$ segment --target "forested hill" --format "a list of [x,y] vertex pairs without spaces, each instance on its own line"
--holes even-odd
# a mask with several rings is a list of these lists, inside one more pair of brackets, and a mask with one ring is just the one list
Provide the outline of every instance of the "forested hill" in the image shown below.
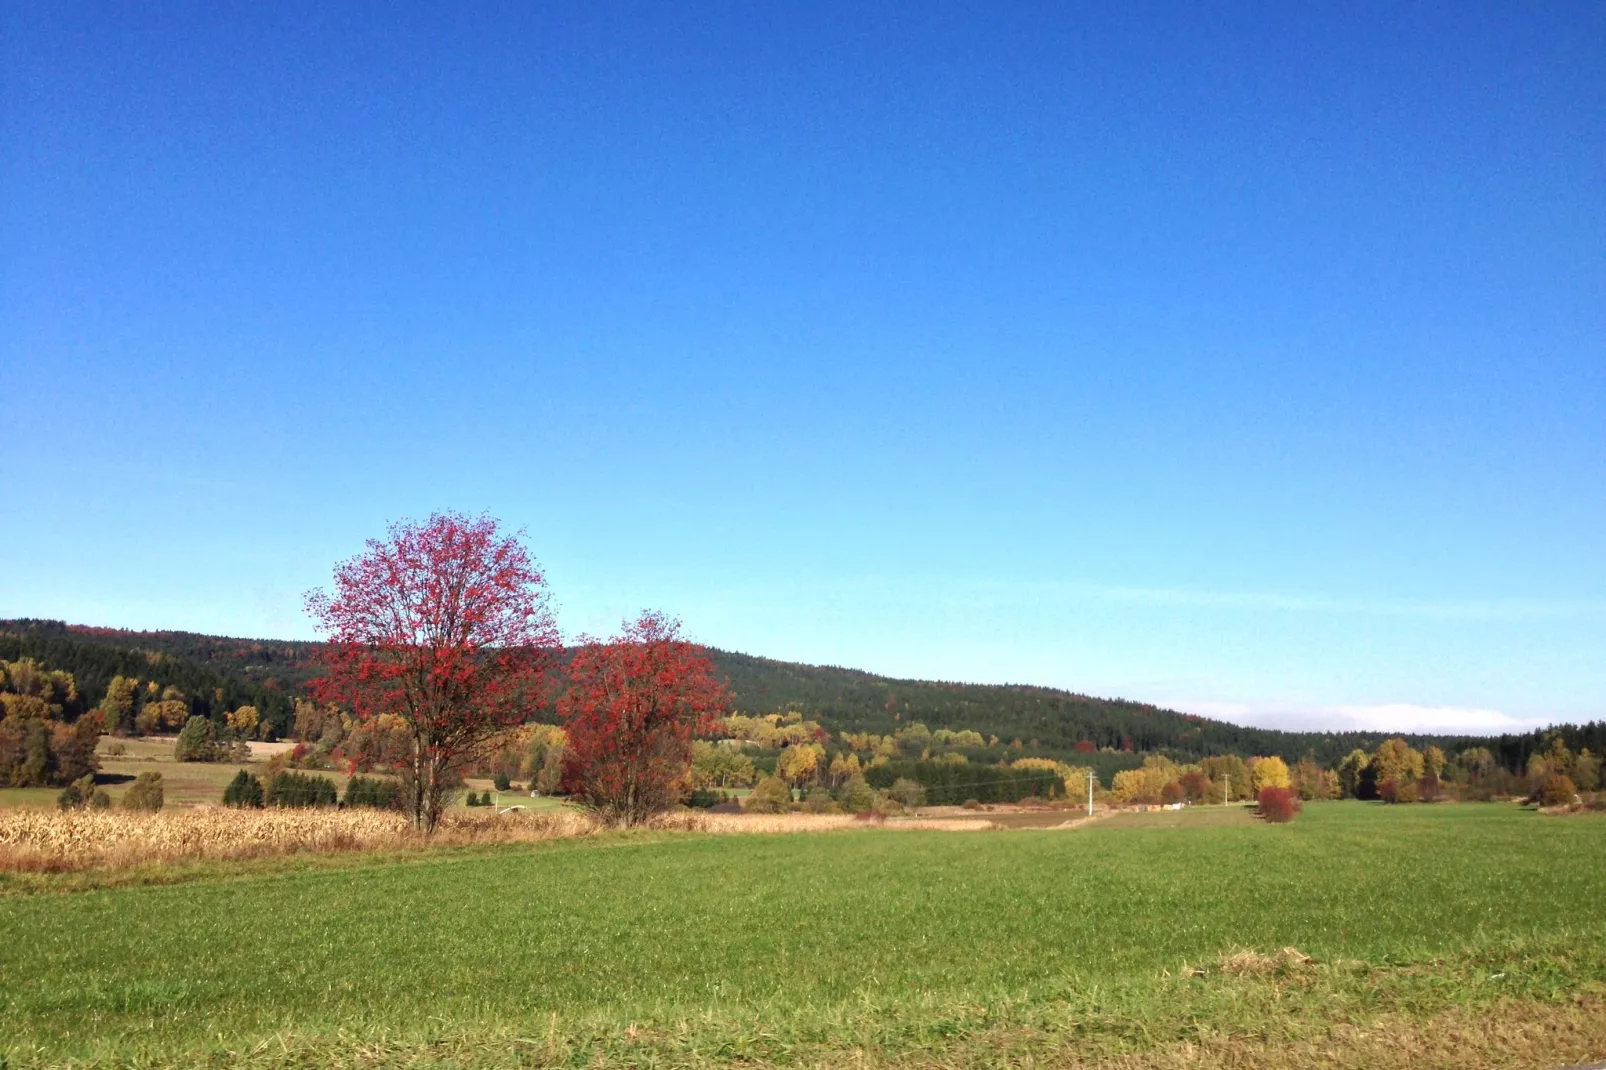
[[[1329,765],[1356,748],[1374,750],[1387,733],[1294,733],[1243,727],[1136,702],[1092,697],[1044,687],[896,680],[856,670],[796,664],[718,650],[710,652],[719,672],[730,681],[735,708],[753,714],[793,709],[837,732],[888,733],[918,721],[930,728],[971,729],[1006,743],[1019,739],[1033,753],[1072,757],[1080,746],[1167,752],[1180,759],[1213,754],[1279,754],[1291,760],[1310,752]],[[317,642],[241,639],[182,632],[134,632],[63,624],[55,621],[0,620],[0,660],[31,656],[49,667],[73,672],[88,707],[98,703],[113,675],[133,676],[182,689],[201,714],[211,714],[211,705],[254,705],[284,733],[291,724],[292,701],[316,672]],[[1479,740],[1511,768],[1519,767],[1540,744],[1541,732]],[[1563,728],[1569,747],[1606,751],[1606,722]],[[1453,753],[1473,737],[1406,736],[1415,747],[1434,743]]]
[[114,675],[179,688],[189,699],[194,713],[211,717],[216,706],[229,711],[245,704],[257,707],[263,719],[285,730],[293,723],[292,699],[314,672],[311,655],[317,643],[263,644],[178,632],[137,632],[67,625],[57,621],[0,620],[0,660],[34,659],[46,667],[71,672],[78,687],[80,707],[92,707],[102,699]]
[[[891,679],[856,670],[788,663],[743,654],[716,652],[715,659],[744,710],[798,709],[833,731],[866,731],[883,734],[917,721],[931,728],[972,729],[1007,743],[1019,739],[1031,752],[1071,757],[1079,744],[1120,750],[1161,751],[1192,759],[1212,754],[1281,755],[1292,761],[1312,750],[1322,763],[1335,762],[1357,747],[1370,751],[1390,736],[1386,733],[1295,733],[1244,727],[1129,700],[1099,698],[1050,688],[1025,685],[986,685]],[[1448,750],[1464,745],[1463,737],[1408,736],[1414,747],[1434,743]]]

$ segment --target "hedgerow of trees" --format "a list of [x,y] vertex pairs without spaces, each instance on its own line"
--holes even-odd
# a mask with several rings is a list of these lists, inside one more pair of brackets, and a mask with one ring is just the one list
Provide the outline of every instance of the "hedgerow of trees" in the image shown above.
[[100,716],[84,712],[76,681],[69,672],[46,668],[30,657],[0,663],[0,787],[32,787],[70,784],[99,769],[95,751],[102,728]]

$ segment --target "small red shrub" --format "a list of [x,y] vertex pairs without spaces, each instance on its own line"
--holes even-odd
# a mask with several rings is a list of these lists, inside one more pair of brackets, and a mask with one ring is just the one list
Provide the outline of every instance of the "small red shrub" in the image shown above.
[[1390,777],[1380,781],[1377,785],[1378,796],[1384,803],[1391,804],[1399,802],[1399,786],[1396,778]]
[[1164,785],[1161,794],[1162,802],[1168,805],[1175,804],[1183,801],[1185,797],[1185,791],[1183,785],[1179,782],[1174,780]]
[[1276,787],[1266,787],[1261,790],[1258,799],[1258,812],[1265,821],[1276,823],[1289,823],[1301,809],[1301,803],[1297,793],[1292,788]]

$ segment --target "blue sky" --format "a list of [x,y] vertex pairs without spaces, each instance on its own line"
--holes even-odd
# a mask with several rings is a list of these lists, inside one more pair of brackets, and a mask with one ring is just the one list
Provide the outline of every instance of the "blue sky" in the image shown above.
[[1150,700],[1268,726],[1500,727],[1606,716],[1606,11],[1599,3],[1528,5],[541,5],[87,5],[17,2],[0,16],[0,614],[261,636],[310,636],[299,599],[394,517],[487,510],[528,533],[571,633],[605,631],[644,605],[678,613],[694,636],[729,649],[919,677],[1040,683]]

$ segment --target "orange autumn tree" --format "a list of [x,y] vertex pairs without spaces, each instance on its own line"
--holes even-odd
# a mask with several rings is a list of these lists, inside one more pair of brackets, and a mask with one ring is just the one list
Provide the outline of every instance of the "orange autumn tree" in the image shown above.
[[678,621],[648,610],[608,642],[586,638],[567,666],[566,685],[558,697],[558,711],[568,737],[564,755],[566,789],[608,823],[635,825],[674,805],[687,788],[693,740],[711,731],[728,706],[726,688],[714,677],[710,661],[701,647],[682,638]]
[[363,724],[389,715],[405,725],[406,749],[395,766],[404,783],[404,798],[417,829],[434,832],[457,769],[499,732],[520,722],[542,701],[542,691],[560,645],[544,577],[516,534],[504,534],[494,519],[444,512],[421,524],[407,520],[391,525],[387,539],[369,541],[365,552],[337,567],[333,593],[311,592],[306,606],[327,637],[321,677],[313,683],[319,700],[347,704]]

